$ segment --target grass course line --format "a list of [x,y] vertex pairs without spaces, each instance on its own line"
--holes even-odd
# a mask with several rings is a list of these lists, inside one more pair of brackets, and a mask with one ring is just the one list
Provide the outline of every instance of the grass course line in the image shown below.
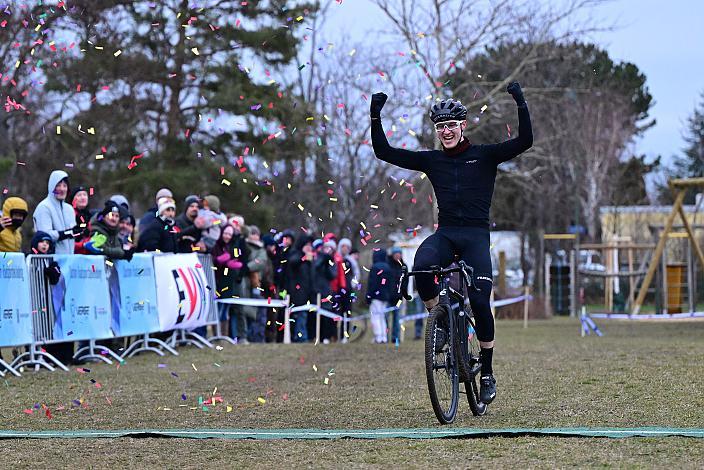
[[443,428],[348,430],[298,429],[181,429],[105,430],[43,431],[18,431],[12,430],[0,431],[0,439],[59,439],[92,438],[145,438],[149,437],[205,439],[251,439],[258,440],[287,439],[302,440],[351,438],[356,439],[408,438],[417,439],[448,438],[470,438],[542,436],[561,437],[616,438],[639,437],[683,437],[704,438],[704,428],[672,428],[646,427],[644,428],[507,428],[501,429]]

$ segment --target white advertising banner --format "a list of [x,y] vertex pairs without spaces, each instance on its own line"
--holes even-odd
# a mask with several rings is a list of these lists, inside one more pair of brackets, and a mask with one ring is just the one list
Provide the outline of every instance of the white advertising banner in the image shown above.
[[159,324],[162,332],[176,329],[190,329],[205,325],[211,306],[213,291],[208,287],[206,274],[195,253],[187,254],[167,254],[154,256],[154,267],[156,279]]

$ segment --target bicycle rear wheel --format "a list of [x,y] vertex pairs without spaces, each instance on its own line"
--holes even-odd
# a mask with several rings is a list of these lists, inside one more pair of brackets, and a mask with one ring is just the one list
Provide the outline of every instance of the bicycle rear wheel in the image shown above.
[[436,416],[441,424],[449,424],[453,422],[457,413],[459,392],[459,377],[457,369],[457,363],[454,352],[454,319],[445,305],[438,304],[431,310],[426,324],[425,341],[425,363],[428,388],[432,406]]

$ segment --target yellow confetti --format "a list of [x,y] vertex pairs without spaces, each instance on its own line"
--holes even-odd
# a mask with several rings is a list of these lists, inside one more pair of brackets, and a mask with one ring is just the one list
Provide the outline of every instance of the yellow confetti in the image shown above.
[[228,186],[232,185],[231,184],[231,182],[229,180],[225,179],[224,178],[221,182],[221,184]]
[[485,106],[484,104],[480,110],[480,113],[483,113],[488,107],[488,105],[485,104]]
[[262,397],[258,397],[258,402],[261,404],[265,404],[266,402],[267,401],[263,398]]
[[198,48],[197,47],[193,47],[191,50],[194,54],[194,55],[198,56],[199,54]]
[[194,370],[195,371],[197,372],[197,370],[196,366],[192,363],[192,365],[191,363],[192,367]]
[[87,128],[87,132],[92,135],[95,135],[95,129],[96,128],[92,127],[88,129]]
[[227,413],[232,412],[233,408],[231,407],[233,406],[227,405],[226,410]]
[[104,156],[103,154],[99,154],[95,156],[95,159],[97,160],[101,160],[105,157]]
[[313,366],[312,365],[314,371],[317,372],[317,370],[318,370],[316,365],[314,363]]
[[328,377],[325,377],[324,382],[325,385],[328,385],[329,384],[329,380]]
[[113,55],[115,56],[113,57],[119,57],[117,56],[121,55],[122,51],[121,50],[117,50]]
[[61,126],[59,125],[56,126],[56,131],[57,135],[61,135]]

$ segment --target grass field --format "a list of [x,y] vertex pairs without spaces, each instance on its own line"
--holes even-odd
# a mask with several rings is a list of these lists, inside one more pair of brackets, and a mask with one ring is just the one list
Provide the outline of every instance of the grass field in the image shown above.
[[[122,366],[86,365],[90,372],[25,372],[24,377],[4,380],[0,413],[5,430],[167,428],[424,428],[437,426],[427,395],[420,341],[407,341],[398,348],[372,345],[365,342],[346,345],[223,345],[222,350],[181,349],[181,356],[160,358],[150,354],[132,359]],[[488,428],[543,427],[704,427],[704,322],[651,323],[599,322],[607,336],[580,338],[577,322],[567,319],[532,322],[526,331],[519,322],[498,321],[495,367],[500,392],[486,417],[474,418],[464,402],[455,426]],[[704,462],[704,440],[682,438],[614,439],[521,437],[484,439],[283,441],[242,441],[162,439],[77,440],[4,440],[4,462],[17,466],[113,466],[213,467],[253,466],[437,466],[466,467],[478,465],[573,466],[670,466],[701,467]],[[214,406],[198,404],[211,398],[215,389],[222,401]]]

